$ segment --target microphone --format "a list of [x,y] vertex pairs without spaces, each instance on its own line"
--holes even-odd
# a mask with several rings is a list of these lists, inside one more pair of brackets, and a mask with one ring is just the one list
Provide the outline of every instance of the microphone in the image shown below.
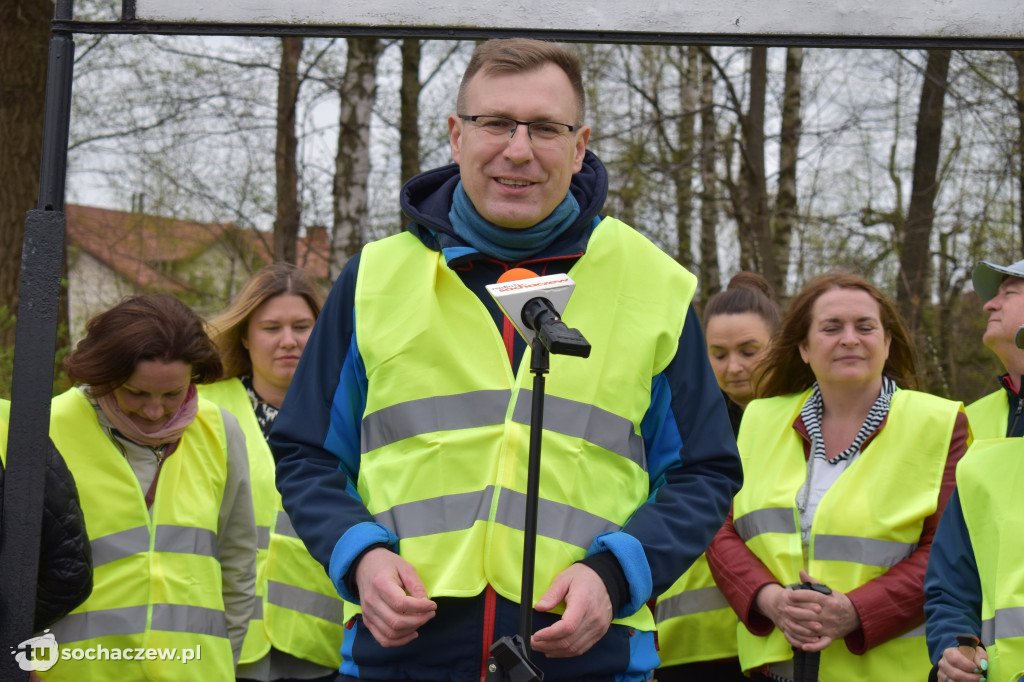
[[526,268],[514,268],[503,274],[496,284],[485,285],[488,291],[529,345],[538,337],[549,353],[585,357],[589,356],[591,347],[579,331],[568,327],[561,321],[560,312],[564,310],[575,286],[575,282],[564,273],[540,277]]

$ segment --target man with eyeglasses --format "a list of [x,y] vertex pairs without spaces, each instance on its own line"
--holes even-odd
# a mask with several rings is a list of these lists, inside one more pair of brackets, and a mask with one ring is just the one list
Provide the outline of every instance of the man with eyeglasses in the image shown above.
[[455,113],[448,117],[453,164],[422,173],[403,186],[400,204],[411,220],[405,232],[369,245],[346,265],[315,327],[270,438],[280,461],[276,477],[292,524],[351,606],[339,680],[479,680],[485,676],[491,643],[517,632],[523,556],[523,510],[530,415],[530,351],[484,288],[512,267],[526,267],[541,275],[568,272],[577,284],[564,316],[593,346],[589,358],[550,356],[541,462],[532,659],[548,680],[647,680],[659,662],[649,601],[666,589],[705,549],[724,520],[742,477],[735,441],[691,304],[696,279],[636,231],[601,212],[609,186],[604,166],[586,147],[591,129],[583,123],[585,99],[578,58],[559,46],[532,39],[500,39],[478,45],[463,77]]

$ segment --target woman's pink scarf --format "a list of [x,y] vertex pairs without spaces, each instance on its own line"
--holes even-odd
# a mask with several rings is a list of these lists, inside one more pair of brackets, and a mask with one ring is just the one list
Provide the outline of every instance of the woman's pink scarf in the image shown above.
[[175,413],[161,428],[154,432],[143,432],[119,407],[113,392],[108,393],[96,399],[104,413],[120,433],[130,440],[138,444],[153,447],[177,441],[188,426],[193,422],[198,410],[198,394],[195,384],[190,384],[186,397]]

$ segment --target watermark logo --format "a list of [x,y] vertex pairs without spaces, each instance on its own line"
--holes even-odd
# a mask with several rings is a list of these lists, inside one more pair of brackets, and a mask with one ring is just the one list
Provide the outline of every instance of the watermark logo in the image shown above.
[[55,665],[58,660],[91,661],[158,661],[179,662],[184,665],[192,661],[201,661],[201,647],[198,643],[194,648],[165,648],[119,647],[109,648],[99,644],[87,648],[75,647],[60,648],[53,634],[47,629],[44,634],[24,641],[11,651],[23,671],[47,671]]
[[53,667],[59,658],[59,648],[54,635],[49,633],[49,630],[44,630],[44,634],[27,640],[17,645],[16,649],[12,651],[19,666],[24,671],[46,671]]

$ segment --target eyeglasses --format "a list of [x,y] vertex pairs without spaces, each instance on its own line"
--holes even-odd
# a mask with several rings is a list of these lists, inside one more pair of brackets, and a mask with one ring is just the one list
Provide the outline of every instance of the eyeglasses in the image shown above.
[[497,138],[504,136],[508,139],[513,138],[520,124],[525,126],[530,140],[539,146],[552,146],[560,144],[568,134],[576,130],[578,126],[550,121],[520,121],[506,117],[493,115],[466,115],[458,114],[459,119],[473,123],[476,128]]

